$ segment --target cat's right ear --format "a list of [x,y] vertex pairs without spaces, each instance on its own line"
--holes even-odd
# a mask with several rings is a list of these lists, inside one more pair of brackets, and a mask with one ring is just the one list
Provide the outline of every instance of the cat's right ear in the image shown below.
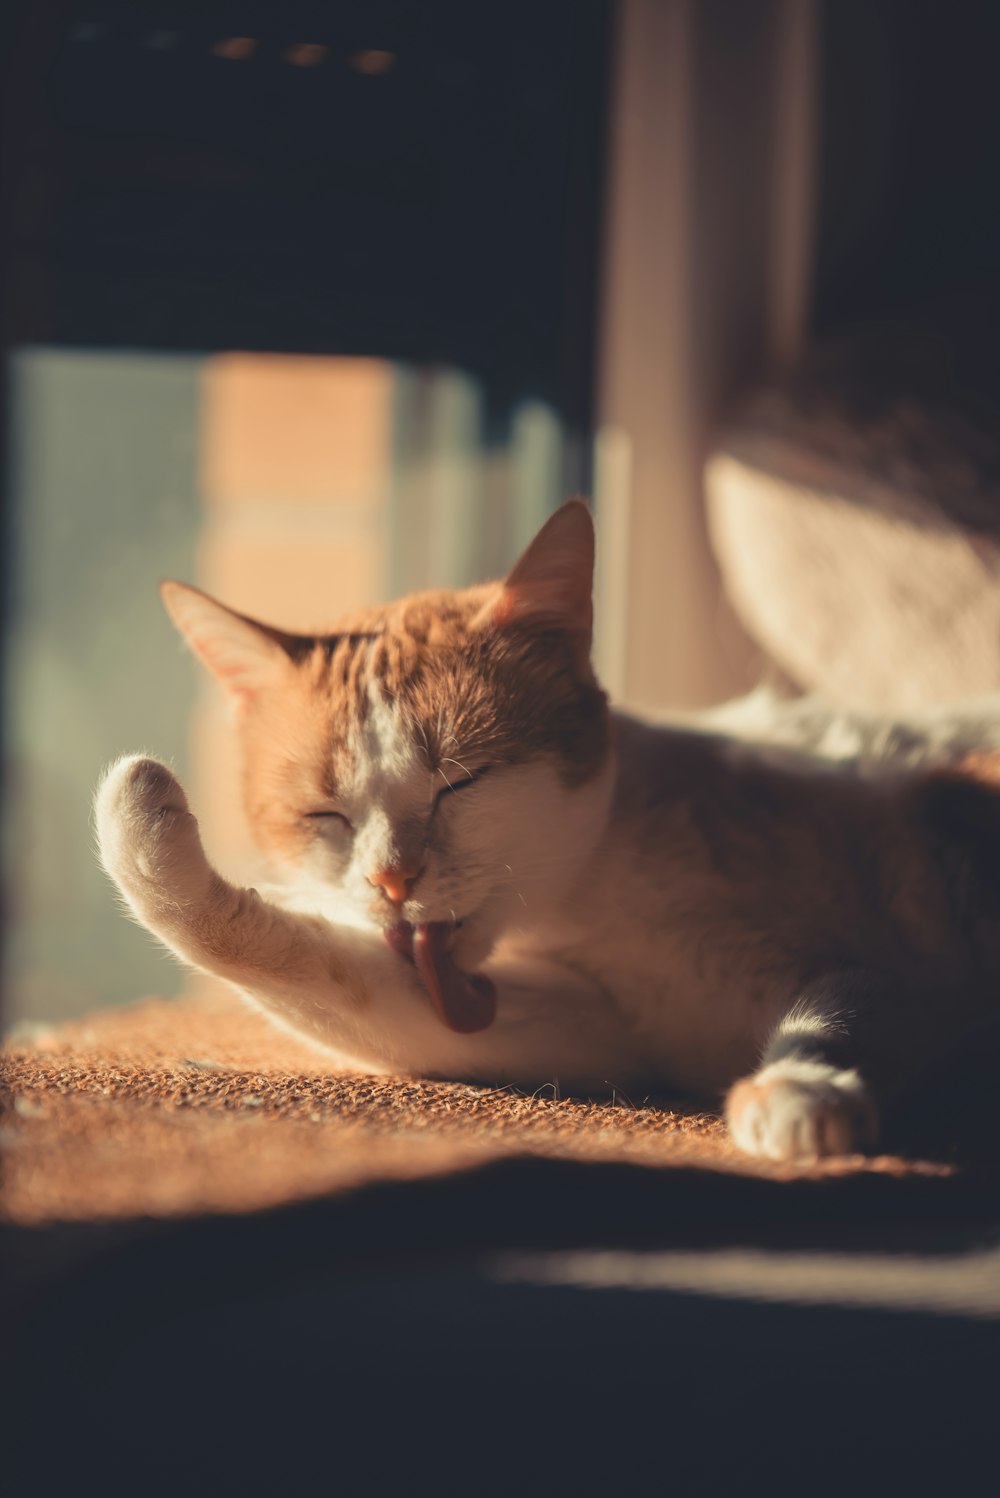
[[168,579],[160,584],[160,592],[168,614],[188,645],[219,682],[233,706],[241,710],[262,692],[287,680],[290,664],[288,653],[282,646],[277,632],[236,613],[194,588]]
[[581,666],[589,662],[593,622],[592,594],[595,551],[594,525],[588,507],[579,499],[568,501],[549,518],[474,622],[500,630],[522,627],[562,630],[575,641]]

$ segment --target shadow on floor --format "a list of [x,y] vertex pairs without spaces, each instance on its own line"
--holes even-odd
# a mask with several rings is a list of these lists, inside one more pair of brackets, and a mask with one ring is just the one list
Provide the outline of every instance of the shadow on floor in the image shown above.
[[988,1315],[756,1303],[738,1296],[504,1282],[491,1267],[502,1249],[749,1245],[945,1255],[994,1235],[999,1213],[994,1185],[974,1178],[850,1178],[782,1183],[691,1172],[515,1160],[436,1180],[368,1188],[355,1194],[248,1216],[4,1232],[6,1494],[19,1498],[85,1488],[107,1494],[277,1494],[289,1492],[604,1494],[621,1491],[715,1494],[760,1483],[771,1493],[967,1491],[991,1455],[1000,1325]]

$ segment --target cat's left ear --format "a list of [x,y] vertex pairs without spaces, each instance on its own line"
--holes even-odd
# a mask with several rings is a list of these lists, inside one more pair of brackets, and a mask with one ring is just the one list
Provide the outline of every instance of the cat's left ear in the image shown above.
[[589,509],[581,499],[570,500],[550,517],[500,586],[498,594],[487,606],[482,622],[499,629],[520,625],[562,630],[575,638],[582,662],[589,660],[593,625],[593,578],[595,555],[594,525]]
[[220,683],[233,708],[239,712],[265,691],[279,689],[286,684],[291,668],[289,649],[294,643],[294,637],[236,613],[197,589],[171,580],[165,580],[160,587],[161,597],[172,620],[192,650]]

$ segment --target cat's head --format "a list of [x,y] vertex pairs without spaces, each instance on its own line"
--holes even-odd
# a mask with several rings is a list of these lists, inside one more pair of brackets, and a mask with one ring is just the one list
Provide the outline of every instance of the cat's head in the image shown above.
[[533,923],[565,891],[606,822],[610,782],[611,730],[608,704],[590,668],[594,539],[589,511],[573,500],[551,518],[504,581],[461,590],[421,593],[343,620],[328,634],[300,637],[257,623],[178,583],[163,584],[164,601],[180,632],[223,687],[233,706],[243,754],[245,807],[255,839],[268,854],[314,888],[328,887],[361,918],[392,932],[433,924],[448,930],[459,964],[469,970],[484,957],[504,930]]

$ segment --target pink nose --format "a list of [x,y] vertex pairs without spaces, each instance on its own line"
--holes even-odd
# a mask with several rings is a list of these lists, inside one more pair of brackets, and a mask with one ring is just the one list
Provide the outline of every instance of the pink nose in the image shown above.
[[401,906],[409,896],[413,886],[423,870],[412,865],[395,865],[390,867],[376,869],[373,873],[368,876],[369,881],[374,887],[379,888],[393,905]]

